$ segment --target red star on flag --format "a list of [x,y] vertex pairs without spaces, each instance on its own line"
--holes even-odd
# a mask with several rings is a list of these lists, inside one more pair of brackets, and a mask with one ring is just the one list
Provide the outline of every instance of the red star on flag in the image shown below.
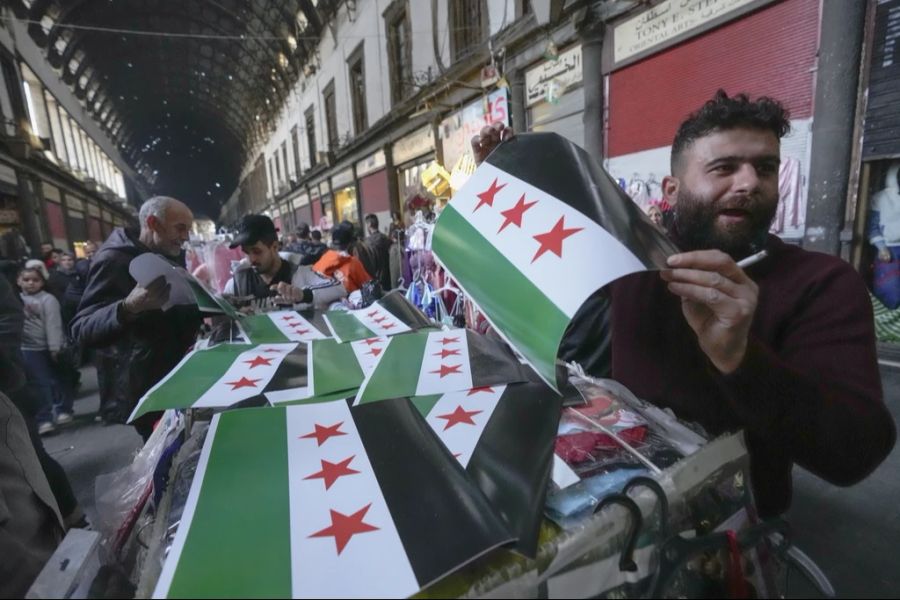
[[378,314],[379,311],[377,309],[367,313],[367,316],[372,317],[373,317]]
[[545,253],[549,251],[562,258],[562,245],[564,240],[568,237],[582,230],[584,228],[574,228],[566,229],[564,226],[564,217],[561,217],[550,231],[532,237],[539,242],[540,246],[532,260],[532,263]]
[[357,534],[378,530],[379,528],[363,522],[363,519],[371,506],[371,503],[351,515],[345,515],[330,508],[331,524],[332,525],[310,535],[309,537],[334,537],[338,555],[339,555],[353,536]]
[[382,325],[381,324],[381,328],[385,330],[391,329],[391,328],[395,327],[395,324],[391,323],[390,323]]
[[481,392],[494,394],[494,389],[490,386],[482,386],[480,387],[476,387],[472,388],[468,391],[467,396],[471,396]]
[[379,343],[381,340],[377,337],[373,337],[375,338],[370,338],[363,340],[362,340],[366,345],[371,346],[372,344]]
[[487,190],[478,194],[479,202],[473,210],[473,212],[477,211],[483,205],[493,206],[494,198],[497,193],[508,184],[497,185],[498,181],[495,177],[493,182]]
[[369,355],[378,356],[383,350],[384,349],[377,348],[371,348],[369,352],[365,353]]
[[461,453],[453,453],[453,457],[458,459],[461,455]]
[[258,356],[250,360],[242,361],[250,365],[249,369],[253,369],[257,366],[271,366],[271,361],[275,359],[269,358]]
[[530,208],[537,204],[537,200],[526,204],[524,193],[522,195],[514,207],[501,212],[505,220],[498,231],[498,233],[502,232],[508,225],[513,224],[520,228],[522,227],[522,221],[524,213]]
[[441,356],[442,359],[453,355],[460,356],[460,350],[456,349],[449,350],[447,349],[442,349],[440,352],[432,354],[435,356]]
[[459,370],[462,365],[441,365],[439,370],[430,371],[430,373],[439,373],[441,379],[447,375],[452,374],[462,374]]
[[241,377],[241,379],[237,381],[229,382],[225,383],[232,386],[232,391],[242,388],[247,387],[256,387],[256,383],[262,379],[248,379],[245,377]]
[[472,411],[466,411],[459,404],[453,412],[443,415],[438,415],[437,418],[445,419],[447,422],[444,428],[444,431],[458,424],[466,424],[475,425],[475,423],[472,419],[473,416],[483,412],[482,410]]
[[303,335],[309,333],[310,329],[295,328],[295,333],[299,335]]
[[320,446],[331,437],[343,435],[347,435],[346,433],[339,430],[343,422],[338,422],[337,424],[325,427],[315,423],[315,430],[308,434],[299,437],[302,438],[315,438],[318,446]]
[[459,338],[458,337],[454,338],[448,338],[446,337],[439,341],[443,345],[445,345],[453,343],[457,343],[459,342]]
[[285,321],[289,321],[294,320],[297,318],[296,315],[285,315],[281,318]]
[[283,351],[282,350],[269,348],[270,349],[266,349],[262,351],[264,352],[269,353],[283,353]]
[[334,463],[320,459],[322,470],[303,478],[309,480],[317,478],[323,479],[327,491],[339,477],[360,473],[359,471],[349,468],[349,464],[356,456],[352,456],[340,462]]
[[378,318],[374,318],[372,319],[374,323],[380,323],[386,320],[388,318],[385,316],[381,316]]

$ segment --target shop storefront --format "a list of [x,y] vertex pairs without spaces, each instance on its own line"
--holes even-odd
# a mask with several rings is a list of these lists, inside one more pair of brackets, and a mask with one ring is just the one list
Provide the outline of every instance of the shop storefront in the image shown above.
[[383,151],[379,151],[374,154],[356,163],[356,170],[362,215],[373,214],[378,218],[380,229],[384,232],[388,232],[392,209],[387,175],[385,155]]
[[338,223],[344,221],[349,221],[358,225],[360,222],[358,196],[352,167],[348,167],[332,176],[331,187],[333,191],[334,205],[333,222]]
[[883,343],[900,344],[900,210],[900,95],[900,46],[896,42],[900,28],[900,0],[883,0],[869,5],[874,9],[874,26],[869,43],[868,87],[862,137],[859,193],[856,207],[849,210],[851,216],[855,213],[853,260],[871,289],[877,337]]
[[525,76],[526,123],[529,131],[542,131],[558,133],[579,146],[584,146],[584,128],[583,124],[584,98],[582,83],[583,78],[581,45],[577,45],[561,52],[556,60],[546,60],[527,70]]
[[311,210],[311,219],[310,224],[313,229],[320,229],[320,222],[323,216],[318,184],[310,186],[309,190],[309,194]]
[[439,132],[441,143],[443,166],[451,174],[461,166],[460,161],[467,153],[471,154],[470,145],[472,137],[479,134],[484,126],[499,123],[510,126],[510,119],[508,93],[508,88],[501,88],[470,103],[460,110],[450,115],[442,121],[439,127]]
[[63,208],[59,189],[51,184],[44,182],[41,187],[44,199],[44,209],[51,242],[56,248],[67,249],[69,241],[66,228],[66,218]]
[[310,202],[309,195],[305,192],[293,198],[290,202],[293,208],[294,222],[294,229],[298,229],[301,224],[305,224],[311,227],[313,222],[312,209]]
[[87,207],[87,221],[88,239],[96,243],[102,243],[105,239],[102,232],[101,217],[100,207],[95,202],[88,202]]
[[667,0],[649,9],[629,14],[611,24],[605,43],[603,71],[606,77],[607,127],[605,144],[608,170],[643,208],[661,198],[661,180],[669,171],[670,146],[680,122],[722,88],[731,95],[744,92],[754,97],[766,95],[780,100],[791,112],[791,131],[781,143],[782,162],[780,175],[781,199],[773,231],[790,240],[800,240],[805,232],[807,184],[819,24],[819,0],[738,0],[715,3],[686,3],[679,0]]
[[426,169],[435,159],[435,144],[434,131],[432,125],[426,125],[394,143],[392,150],[394,162],[398,179],[398,193],[400,204],[404,211],[410,212],[420,208],[426,208],[430,201],[422,183],[422,175]]
[[66,221],[68,234],[73,246],[76,244],[82,244],[89,239],[88,234],[86,209],[85,200],[70,193],[66,193]]
[[329,181],[326,179],[318,183],[318,188],[321,205],[321,215],[317,223],[318,228],[324,232],[330,231],[334,225],[335,221],[334,204],[331,188],[329,186]]
[[10,167],[0,164],[0,237],[9,230],[16,229],[21,235],[22,229],[19,208],[17,182],[15,171]]

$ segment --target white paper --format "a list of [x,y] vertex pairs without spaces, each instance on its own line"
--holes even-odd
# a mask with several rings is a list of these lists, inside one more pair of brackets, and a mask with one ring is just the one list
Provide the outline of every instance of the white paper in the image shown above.
[[146,287],[160,276],[164,276],[170,287],[169,301],[161,308],[165,311],[174,306],[196,304],[197,302],[188,282],[178,268],[156,254],[148,252],[135,257],[129,264],[129,272],[139,285]]

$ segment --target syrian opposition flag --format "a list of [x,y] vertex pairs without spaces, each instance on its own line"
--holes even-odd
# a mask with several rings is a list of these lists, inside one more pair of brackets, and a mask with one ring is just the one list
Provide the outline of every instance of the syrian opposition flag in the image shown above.
[[465,564],[512,539],[486,499],[453,460],[412,405],[404,399],[350,409],[345,402],[231,411],[213,417],[176,536],[154,591],[154,598],[213,597],[319,598],[406,597]]
[[345,342],[377,337],[385,337],[416,330],[434,325],[398,291],[393,291],[374,303],[369,308],[349,311],[330,311],[325,314],[325,319],[332,334],[338,341]]
[[517,539],[516,549],[532,558],[536,554],[545,495],[550,477],[555,438],[560,413],[561,397],[544,383],[522,383],[517,384],[481,387],[435,396],[411,398],[412,402],[424,417],[431,428],[486,496]]
[[500,145],[479,168],[445,208],[436,223],[431,244],[436,257],[469,296],[476,303],[496,330],[534,366],[544,379],[556,387],[555,363],[559,345],[567,326],[581,305],[592,293],[621,276],[641,270],[664,267],[667,255],[678,251],[602,169],[583,149],[553,133],[522,134]]
[[326,338],[327,336],[308,320],[296,311],[289,310],[285,311],[276,311],[255,315],[241,317],[237,322],[247,341],[254,344],[267,344],[293,342],[302,342]]
[[432,395],[475,388],[530,380],[533,376],[530,368],[523,364],[500,342],[467,330],[461,329],[446,331],[426,331],[391,337],[379,361],[356,395],[356,404],[378,401],[391,398]]
[[253,345],[243,344],[224,344],[188,353],[176,367],[141,398],[130,417],[129,422],[146,413],[174,408],[184,409],[189,408],[228,407],[266,393],[297,390],[305,396],[308,387],[307,346],[302,343]]
[[272,404],[285,404],[318,402],[339,398],[354,397],[366,377],[372,372],[389,340],[385,338],[374,338],[342,344],[331,338],[314,340],[308,344],[308,365],[309,381],[307,390],[297,389],[270,392],[265,395]]

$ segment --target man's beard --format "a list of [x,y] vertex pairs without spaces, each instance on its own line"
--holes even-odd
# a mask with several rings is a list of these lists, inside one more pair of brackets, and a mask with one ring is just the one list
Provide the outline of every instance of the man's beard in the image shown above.
[[723,208],[722,203],[713,202],[694,194],[682,187],[679,191],[671,233],[683,251],[718,249],[738,260],[761,250],[765,244],[767,234],[777,212],[777,199],[769,202],[761,198],[749,199],[727,203],[728,207],[738,207],[748,212],[745,221],[728,226],[717,226],[719,211]]

